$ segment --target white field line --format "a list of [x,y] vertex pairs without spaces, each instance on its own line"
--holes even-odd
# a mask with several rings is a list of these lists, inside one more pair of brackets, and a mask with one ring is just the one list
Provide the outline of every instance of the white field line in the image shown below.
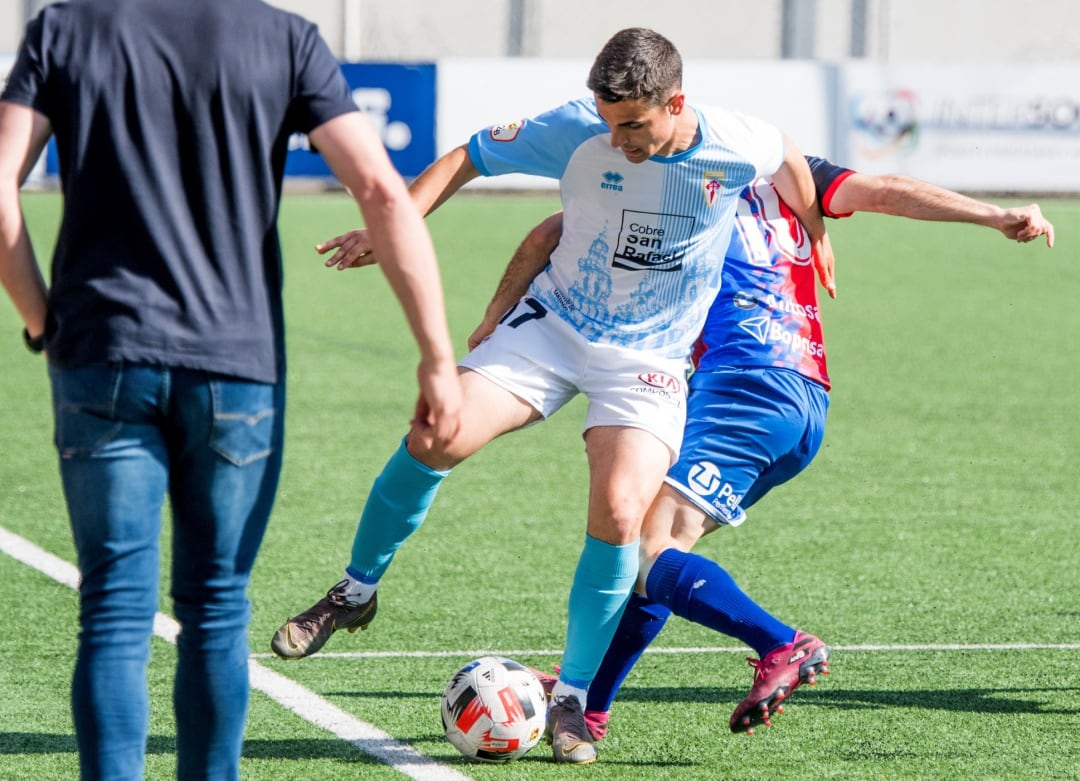
[[[306,688],[262,665],[253,658],[249,662],[249,676],[252,688],[259,690],[290,711],[352,744],[365,753],[417,781],[471,781],[469,777],[420,753],[377,728],[352,716]],[[72,589],[78,589],[80,576],[77,567],[0,526],[0,551]],[[155,617],[154,633],[174,645],[180,628],[175,619],[159,612]]]
[[[1012,643],[1008,644],[962,644],[828,645],[832,651],[851,652],[901,652],[1000,651],[1051,650],[1080,651],[1080,643]],[[437,658],[458,658],[471,659],[486,655],[503,656],[513,658],[528,656],[561,656],[562,650],[546,649],[475,649],[473,650],[417,651],[322,652],[308,658],[309,662],[318,659]],[[719,653],[753,653],[748,647],[727,646],[723,647],[649,647],[645,653],[675,655]],[[271,653],[254,653],[251,658],[277,658]]]

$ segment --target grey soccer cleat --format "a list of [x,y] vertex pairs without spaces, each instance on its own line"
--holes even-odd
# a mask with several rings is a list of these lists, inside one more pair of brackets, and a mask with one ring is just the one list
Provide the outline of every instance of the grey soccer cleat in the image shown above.
[[594,741],[586,723],[581,703],[575,695],[561,697],[553,697],[548,712],[545,736],[552,747],[555,762],[578,764],[588,764],[597,760],[597,753]]

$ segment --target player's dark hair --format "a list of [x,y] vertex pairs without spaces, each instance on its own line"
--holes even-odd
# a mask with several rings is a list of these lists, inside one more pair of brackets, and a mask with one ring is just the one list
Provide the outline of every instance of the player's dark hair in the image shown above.
[[612,103],[628,100],[645,99],[647,106],[663,104],[682,84],[682,59],[674,45],[659,33],[645,28],[628,28],[618,32],[609,39],[594,61],[587,82],[587,87],[602,101]]

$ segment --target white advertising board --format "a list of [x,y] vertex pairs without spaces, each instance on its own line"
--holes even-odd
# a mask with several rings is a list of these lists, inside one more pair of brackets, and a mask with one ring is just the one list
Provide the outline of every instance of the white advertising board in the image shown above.
[[837,161],[867,173],[901,172],[958,190],[999,192],[1006,191],[1071,192],[1080,191],[1080,65],[884,65],[850,63],[840,70]]

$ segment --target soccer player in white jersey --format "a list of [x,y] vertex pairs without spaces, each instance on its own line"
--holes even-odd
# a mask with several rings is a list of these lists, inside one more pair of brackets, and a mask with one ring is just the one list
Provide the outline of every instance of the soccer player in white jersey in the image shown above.
[[[422,522],[440,484],[452,468],[499,435],[550,416],[580,392],[589,398],[584,435],[591,478],[586,539],[570,589],[565,653],[548,714],[548,732],[556,761],[584,764],[596,760],[596,749],[583,718],[584,699],[636,581],[641,521],[680,449],[685,413],[687,358],[718,288],[739,194],[754,179],[767,174],[807,228],[811,244],[823,264],[832,258],[806,160],[775,126],[718,108],[691,107],[681,89],[681,58],[672,43],[653,31],[633,27],[613,35],[595,60],[587,80],[594,98],[572,101],[531,119],[485,129],[432,164],[409,188],[416,204],[426,215],[475,176],[519,172],[559,178],[565,215],[564,236],[547,269],[533,280],[524,299],[507,313],[492,335],[460,362],[465,403],[460,434],[449,446],[439,447],[421,423],[415,423],[374,484],[360,519],[345,577],[320,602],[280,627],[270,645],[282,657],[297,658],[316,652],[336,628],[365,628],[376,612],[376,587],[398,547]],[[327,242],[322,250],[337,249],[327,266],[371,263],[366,234],[360,230]]]
[[[795,689],[827,670],[829,650],[819,638],[783,623],[750,598],[718,563],[690,551],[703,536],[720,528],[742,524],[748,507],[810,465],[823,440],[830,385],[814,273],[805,234],[765,177],[749,185],[740,198],[735,230],[724,265],[722,290],[712,306],[700,339],[696,344],[682,451],[644,520],[638,591],[632,596],[587,696],[585,720],[595,740],[606,735],[610,708],[624,679],[672,613],[741,641],[758,653],[751,690],[735,709],[728,723],[732,732],[749,732],[769,721]],[[862,174],[815,157],[809,158],[822,211],[826,217],[846,217],[856,212],[876,212],[924,220],[966,222],[994,228],[1013,241],[1029,242],[1043,235],[1052,248],[1055,231],[1036,205],[1003,209],[907,176]],[[530,277],[544,267],[560,236],[560,215],[554,215],[531,232],[518,248],[482,321],[469,339],[476,345],[494,329],[500,313],[521,296]],[[539,678],[549,687],[555,679],[537,670]]]

